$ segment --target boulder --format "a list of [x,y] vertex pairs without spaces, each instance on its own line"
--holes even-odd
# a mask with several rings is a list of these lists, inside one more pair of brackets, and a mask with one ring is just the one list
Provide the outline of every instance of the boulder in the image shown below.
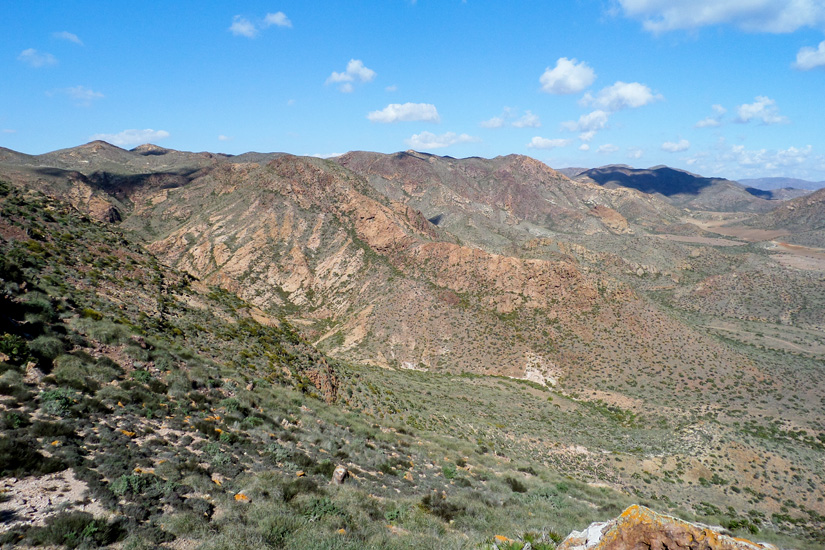
[[346,467],[340,465],[335,468],[332,477],[332,482],[337,485],[342,485],[348,476],[349,478],[349,473]]
[[659,514],[643,506],[633,505],[624,511],[619,517],[607,522],[593,523],[584,531],[574,531],[556,548],[560,550],[626,550],[630,549],[671,550],[776,550],[775,546],[765,543],[759,543],[726,535],[713,528],[704,525],[690,523],[670,516]]

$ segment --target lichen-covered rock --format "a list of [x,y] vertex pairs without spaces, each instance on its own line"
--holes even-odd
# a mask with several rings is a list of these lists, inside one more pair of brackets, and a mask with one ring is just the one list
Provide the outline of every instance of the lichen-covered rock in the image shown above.
[[775,546],[765,543],[756,543],[743,539],[725,535],[707,526],[690,523],[670,516],[659,514],[643,506],[635,505],[625,510],[620,516],[608,522],[591,524],[586,530],[580,532],[574,531],[558,546],[558,550],[666,550],[775,550]]

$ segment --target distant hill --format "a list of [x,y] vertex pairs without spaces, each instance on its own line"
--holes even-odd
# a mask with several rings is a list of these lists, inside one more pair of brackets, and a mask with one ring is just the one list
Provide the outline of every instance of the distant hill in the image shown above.
[[791,232],[792,236],[786,237],[785,240],[801,245],[817,247],[825,247],[825,189],[821,189],[805,196],[786,202],[772,212],[751,219],[747,224],[764,229],[783,229]]
[[588,170],[588,168],[580,167],[568,167],[566,168],[556,169],[556,171],[570,178],[574,178],[580,174]]
[[772,200],[785,201],[790,200],[810,194],[811,190],[806,189],[788,188],[780,188],[771,190],[767,190],[753,187],[746,187],[747,192],[754,196],[768,200]]
[[623,165],[610,165],[585,171],[574,178],[579,181],[589,181],[608,188],[627,187],[652,195],[658,195],[674,206],[695,210],[757,212],[767,212],[776,206],[764,198],[754,196],[738,183],[721,178],[707,178],[685,171],[663,166],[657,166],[647,169],[636,169]]
[[815,190],[825,187],[825,181],[816,182],[805,180],[792,178],[778,177],[766,177],[768,178],[746,179],[741,179],[737,181],[744,186],[762,190],[795,189]]

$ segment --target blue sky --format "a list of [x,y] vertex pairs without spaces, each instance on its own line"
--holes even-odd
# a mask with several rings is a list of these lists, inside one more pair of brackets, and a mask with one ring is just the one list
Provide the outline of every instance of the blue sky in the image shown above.
[[237,153],[255,151],[327,156],[354,150],[389,152],[411,149],[458,157],[528,154],[556,168],[621,163],[641,167],[665,164],[706,175],[733,178],[784,176],[825,181],[825,0],[583,0],[567,2],[527,1],[429,0],[217,2],[4,1],[0,11],[0,146],[35,154],[102,139],[128,149],[146,142],[180,150]]

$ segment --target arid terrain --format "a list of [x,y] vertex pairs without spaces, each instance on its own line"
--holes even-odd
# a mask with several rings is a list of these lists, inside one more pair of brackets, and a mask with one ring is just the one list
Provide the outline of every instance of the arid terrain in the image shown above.
[[[788,200],[767,200],[732,182],[659,167],[643,171],[613,166],[567,175],[526,156],[455,159],[410,151],[391,154],[352,152],[331,159],[252,153],[236,156],[175,151],[147,144],[129,151],[99,141],[35,157],[0,148],[2,284],[3,446],[19,440],[29,454],[2,466],[4,475],[24,479],[67,470],[92,488],[110,518],[123,516],[157,545],[192,540],[209,547],[207,532],[229,537],[232,522],[251,526],[265,512],[282,518],[276,546],[312,545],[306,522],[347,543],[423,547],[437,539],[457,548],[463,536],[480,545],[498,534],[525,541],[524,532],[539,533],[533,548],[552,547],[583,520],[613,517],[632,501],[794,548],[817,548],[825,534],[825,189]],[[52,541],[15,514],[9,498],[2,504],[4,543]],[[349,493],[320,490],[339,463],[350,470]],[[559,523],[544,527],[531,520],[532,505],[557,514]],[[55,461],[50,470],[26,471],[34,455]],[[126,455],[108,463],[103,454],[110,445],[124,445]],[[192,491],[166,490],[174,482]]]

